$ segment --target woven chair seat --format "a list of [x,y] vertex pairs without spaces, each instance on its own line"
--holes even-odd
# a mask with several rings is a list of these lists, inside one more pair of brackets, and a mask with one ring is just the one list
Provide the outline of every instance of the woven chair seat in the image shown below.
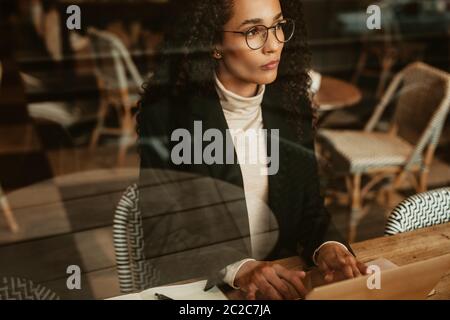
[[[337,165],[336,169],[347,172],[358,173],[363,173],[372,169],[401,166],[405,164],[412,152],[413,147],[401,138],[386,133],[339,130],[323,130],[319,132],[319,140],[327,145],[331,151],[334,165]],[[421,159],[417,159],[418,164]]]

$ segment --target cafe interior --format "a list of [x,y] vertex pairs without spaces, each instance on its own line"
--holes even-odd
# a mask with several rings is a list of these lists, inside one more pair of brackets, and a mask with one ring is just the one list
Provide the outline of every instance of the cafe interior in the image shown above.
[[[198,269],[178,264],[191,249],[177,245],[160,257],[146,251],[141,244],[153,230],[144,227],[151,217],[134,208],[140,165],[135,118],[144,83],[154,74],[161,56],[183,54],[176,50],[169,52],[160,50],[172,18],[182,1],[170,0],[1,0],[0,5],[0,277],[0,288],[18,281],[29,285],[20,297],[33,298],[33,286],[42,290],[41,298],[78,299],[105,299],[162,285],[198,278]],[[323,199],[336,227],[364,262],[383,256],[399,266],[450,253],[450,47],[450,0],[302,0],[311,58],[311,99],[317,113],[315,148]],[[147,208],[178,215],[232,200],[189,196],[199,179],[172,175],[168,180],[146,186],[154,196]],[[450,299],[450,267],[430,299]],[[366,22],[370,14],[366,9],[374,4],[381,8],[381,29],[369,29]],[[169,268],[169,276],[158,282],[150,280],[156,268]],[[70,288],[68,279],[79,271],[81,287]],[[69,19],[79,7],[80,26],[69,27]],[[166,201],[161,185],[173,184],[173,194]],[[3,298],[17,294],[12,288]],[[170,238],[175,242],[183,235],[177,234]],[[75,11],[67,11],[74,4]]]

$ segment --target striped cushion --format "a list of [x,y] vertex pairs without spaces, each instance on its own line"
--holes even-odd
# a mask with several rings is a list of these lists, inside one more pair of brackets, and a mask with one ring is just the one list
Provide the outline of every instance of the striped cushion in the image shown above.
[[13,277],[2,277],[0,280],[0,300],[58,300],[60,299],[58,295],[49,289],[41,285],[36,285],[31,281],[26,279]]
[[390,235],[410,231],[421,228],[449,222],[450,220],[450,188],[448,187],[414,195],[408,198],[399,204],[389,216],[385,229],[385,234]]
[[412,151],[412,146],[400,138],[385,133],[338,130],[321,130],[318,137],[326,149],[331,149],[332,164],[337,165],[337,169],[347,172],[358,173],[363,173],[370,169],[381,168],[392,166],[399,166],[405,163]]
[[113,233],[117,267],[120,285],[122,294],[146,289],[155,285],[159,280],[160,276],[158,271],[146,260],[144,244],[144,238],[142,218],[141,212],[139,206],[139,192],[137,184],[133,184],[127,188],[117,206],[114,219]]

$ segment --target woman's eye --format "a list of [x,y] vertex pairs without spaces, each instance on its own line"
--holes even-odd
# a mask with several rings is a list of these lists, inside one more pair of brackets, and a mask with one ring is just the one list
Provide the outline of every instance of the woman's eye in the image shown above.
[[252,29],[247,32],[247,35],[251,37],[256,36],[259,34],[259,29],[258,31],[255,27],[255,29]]

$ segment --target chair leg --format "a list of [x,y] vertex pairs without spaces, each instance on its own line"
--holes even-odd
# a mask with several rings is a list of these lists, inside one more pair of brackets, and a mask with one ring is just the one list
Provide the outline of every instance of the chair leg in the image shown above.
[[381,98],[385,89],[386,83],[396,60],[393,53],[386,53],[387,56],[383,57],[382,64],[382,70],[378,86],[376,92],[376,96],[377,98]]
[[395,188],[391,186],[390,187],[385,189],[384,191],[385,195],[385,201],[384,205],[389,208],[394,207],[393,202],[395,190]]
[[101,132],[104,126],[105,119],[108,111],[108,103],[105,101],[103,99],[100,105],[97,117],[97,124],[92,134],[90,144],[90,151],[94,151],[97,146],[99,138],[100,138]]
[[355,84],[357,83],[366,65],[367,59],[367,50],[366,52],[364,48],[363,51],[362,51],[359,59],[357,65],[356,70],[352,78],[352,83]]
[[131,113],[131,107],[128,107],[128,105],[125,105],[121,123],[121,135],[119,141],[119,148],[117,166],[121,167],[125,164],[126,156],[128,148],[133,144],[133,137],[135,137],[135,134],[133,134],[134,128],[134,119]]
[[0,206],[4,213],[5,218],[8,225],[11,231],[15,233],[18,232],[19,228],[12,211],[8,201],[6,197],[3,193],[0,186]]
[[429,174],[429,170],[430,169],[426,168],[420,173],[419,184],[419,188],[418,193],[425,192],[427,191],[428,179]]
[[[384,205],[391,210],[392,210],[397,206],[399,202],[398,197],[396,197],[397,191],[401,186],[405,179],[412,176],[409,176],[410,173],[406,171],[402,171],[392,178],[392,182],[387,186],[386,186],[383,190],[385,197],[385,201]],[[414,182],[416,184],[414,179],[413,183]]]
[[424,164],[422,171],[420,172],[419,181],[419,188],[418,192],[423,192],[427,191],[428,185],[429,169],[433,161],[436,146],[435,144],[431,144],[428,148],[426,152]]
[[127,133],[119,140],[120,145],[119,148],[117,161],[117,165],[118,167],[122,167],[125,165],[127,152],[130,147],[133,146],[137,138],[136,134],[131,133]]
[[129,142],[127,141],[129,138],[128,136],[124,136],[119,139],[119,144],[120,144],[118,153],[117,164],[118,167],[123,167],[125,163],[127,151],[129,146]]
[[361,218],[362,211],[361,190],[361,174],[355,174],[352,179],[351,192],[352,192],[351,197],[352,204],[351,205],[351,214],[349,224],[348,240],[350,244],[355,241],[357,228],[359,222]]
[[90,150],[93,151],[96,149],[100,135],[101,129],[98,127],[97,126],[94,130],[94,132],[92,134],[90,144]]

